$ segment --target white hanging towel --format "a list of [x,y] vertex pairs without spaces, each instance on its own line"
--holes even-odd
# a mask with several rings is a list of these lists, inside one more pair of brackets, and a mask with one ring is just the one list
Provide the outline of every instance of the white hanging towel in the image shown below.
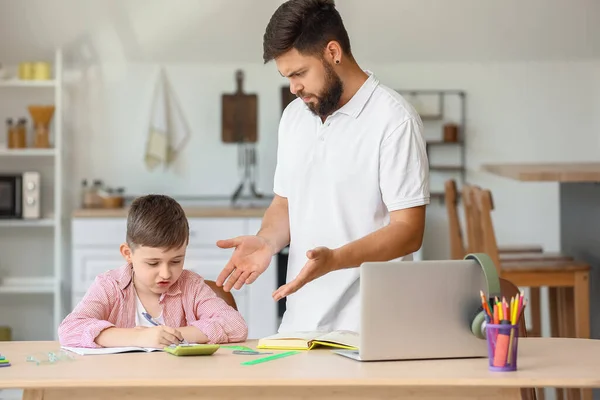
[[145,164],[149,170],[153,170],[162,163],[166,169],[171,165],[183,148],[190,136],[190,130],[168,80],[165,71],[161,68],[155,90],[145,155]]

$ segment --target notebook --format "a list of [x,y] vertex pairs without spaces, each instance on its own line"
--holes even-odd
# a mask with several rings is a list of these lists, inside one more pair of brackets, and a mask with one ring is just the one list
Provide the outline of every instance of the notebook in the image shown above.
[[322,346],[354,350],[358,350],[360,340],[357,332],[338,330],[329,332],[302,332],[280,333],[260,339],[256,348],[263,349],[275,349],[298,350],[309,350],[318,346]]
[[146,352],[163,351],[163,349],[156,348],[134,347],[121,347],[99,348],[82,348],[70,347],[62,346],[62,350],[63,349],[73,352],[79,355],[92,355],[113,354],[131,352]]

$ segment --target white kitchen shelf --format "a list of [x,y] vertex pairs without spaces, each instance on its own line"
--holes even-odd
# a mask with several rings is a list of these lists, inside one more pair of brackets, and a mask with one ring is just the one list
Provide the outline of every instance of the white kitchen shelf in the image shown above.
[[33,87],[48,88],[52,88],[56,86],[56,80],[30,80],[8,79],[4,80],[0,78],[0,87]]
[[57,290],[56,280],[52,277],[8,277],[6,278],[0,279],[0,294],[54,294]]
[[45,218],[41,219],[24,220],[20,219],[0,219],[0,228],[3,227],[51,227],[55,225],[55,220],[52,218]]
[[0,146],[0,157],[10,156],[13,157],[54,157],[56,154],[56,149],[52,148],[42,149],[44,148],[35,148],[13,149],[9,149],[3,146]]
[[[25,104],[37,104],[36,97],[47,94],[30,89],[45,88],[53,91],[53,104],[55,108],[52,120],[53,148],[45,149],[30,148],[14,149],[0,148],[0,158],[10,158],[4,162],[11,166],[11,173],[15,172],[12,167],[18,165],[13,161],[22,156],[26,161],[21,163],[20,172],[43,170],[53,175],[53,188],[48,188],[43,183],[41,197],[53,203],[53,208],[45,212],[40,220],[0,220],[0,228],[4,234],[10,229],[45,230],[50,229],[52,233],[51,239],[33,234],[29,240],[28,233],[23,234],[23,239],[35,251],[38,241],[52,240],[53,253],[45,262],[51,263],[51,271],[46,272],[47,268],[30,271],[28,276],[16,277],[7,277],[19,272],[14,271],[5,278],[0,277],[0,292],[3,296],[25,294],[49,294],[39,301],[39,307],[53,306],[53,325],[51,329],[55,337],[40,337],[40,340],[57,340],[57,327],[66,314],[63,295],[60,289],[64,283],[66,236],[64,216],[68,201],[65,193],[69,193],[65,177],[65,141],[63,137],[63,57],[61,49],[57,49],[52,64],[54,79],[41,81],[12,79],[0,79],[0,96],[10,96],[19,90],[26,90],[26,96],[32,98]],[[3,325],[11,326],[13,321],[0,313],[0,319]],[[37,326],[33,323],[25,329],[35,330]],[[10,251],[6,244],[0,251]]]

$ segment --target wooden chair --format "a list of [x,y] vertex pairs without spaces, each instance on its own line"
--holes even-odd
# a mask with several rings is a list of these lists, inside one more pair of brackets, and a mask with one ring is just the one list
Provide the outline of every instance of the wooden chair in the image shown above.
[[450,255],[451,259],[463,259],[467,253],[458,214],[458,193],[455,180],[451,179],[445,182],[445,202],[448,220],[450,251]]
[[[462,259],[467,253],[467,248],[469,252],[481,252],[485,251],[479,211],[475,204],[476,200],[473,196],[473,185],[464,184],[462,194],[468,242],[466,247],[465,245],[459,220],[456,182],[451,179],[445,182],[445,196],[449,225],[449,234],[452,259]],[[514,251],[514,246],[504,248],[498,248],[498,256],[501,262],[510,261],[521,261],[572,260],[570,257],[555,253],[538,252],[536,246],[529,246],[533,251],[524,253],[521,249]],[[540,291],[538,287],[530,289],[530,310],[532,314],[532,328],[529,336],[541,336],[541,310],[540,306],[541,298]],[[551,305],[556,303],[556,294],[551,290]],[[558,333],[558,327],[553,331]]]
[[[463,194],[465,205],[465,213],[470,222],[468,226],[469,240],[473,247],[485,252],[484,238],[482,229],[481,214],[476,202],[478,202],[474,195],[474,191],[480,188],[468,184],[463,186]],[[572,257],[567,256],[560,253],[546,252],[516,253],[503,253],[498,247],[498,254],[500,261],[505,262],[511,261],[515,262],[532,261],[572,261]],[[539,287],[530,287],[530,297],[531,325],[530,336],[538,337],[541,336],[541,295]],[[550,296],[555,297],[554,289],[550,289]],[[550,311],[556,311],[554,308]]]
[[492,195],[490,191],[472,187],[473,195],[477,202],[478,209],[481,219],[481,227],[483,243],[481,250],[489,255],[499,268],[499,274],[520,287],[569,287],[574,289],[576,293],[576,337],[589,338],[589,275],[590,267],[587,263],[570,259],[566,260],[503,260],[499,255],[491,213],[493,209]]
[[[458,193],[455,180],[451,179],[445,182],[445,203],[447,209],[451,259],[461,259],[469,252],[484,251],[482,233],[478,225],[481,218],[472,215],[477,209],[473,206],[472,195],[469,184],[463,190],[462,200],[464,207],[465,225],[467,225],[468,241],[465,246],[458,211]],[[498,249],[500,258],[520,256],[530,259],[534,257],[543,257],[542,246],[525,246],[508,246]],[[502,294],[508,297],[512,297],[518,293],[518,288],[510,282],[501,278]],[[535,389],[522,389],[522,399],[536,399]],[[527,330],[524,315],[519,326],[521,338],[527,336]],[[533,301],[538,305],[537,312],[532,313],[537,322],[536,328],[541,325],[539,301]],[[533,297],[540,299],[539,287],[533,290]],[[539,400],[544,398],[543,391],[540,391]],[[559,305],[555,304],[553,309],[557,309]]]
[[231,293],[230,292],[226,292],[223,288],[216,285],[215,281],[209,280],[205,280],[205,283],[214,291],[216,295],[225,301],[226,303],[237,311],[237,305],[235,299]]
[[[463,186],[463,201],[468,240],[469,245],[465,246],[458,216],[458,198],[455,180],[447,180],[445,187],[445,195],[449,226],[451,253],[452,259],[460,259],[464,257],[467,247],[470,252],[485,252],[481,222],[478,207],[476,207],[477,200],[473,195],[473,186],[469,185]],[[555,287],[549,287],[549,294],[551,318],[551,336],[571,337],[575,336],[575,321],[573,315],[569,310],[574,310],[574,296],[572,288],[566,287],[559,288]],[[525,261],[566,261],[572,260],[570,257],[556,253],[537,252],[537,248],[532,247],[533,251],[526,253],[521,250],[515,251],[511,248],[499,249],[497,255],[502,263]],[[529,308],[532,318],[532,328],[528,336],[541,336],[541,305],[540,287],[530,287]],[[558,391],[557,398],[562,400],[562,392]],[[540,392],[539,398],[543,399],[543,392]]]
[[[470,194],[463,192],[463,201],[466,231],[468,240],[465,242],[458,212],[458,191],[455,179],[450,179],[445,182],[445,201],[449,225],[450,253],[452,259],[462,259],[468,253],[473,252],[473,249],[482,246],[477,246],[480,236],[475,233],[474,226],[478,224],[472,217],[473,210]],[[499,247],[499,251],[502,257],[509,258],[530,258],[543,255],[548,258],[548,255],[543,253],[542,247],[538,245],[512,245]],[[552,258],[557,258],[553,255]]]
[[[453,240],[458,240],[456,247],[450,246],[457,251],[456,255],[458,256],[458,250],[461,249],[461,254],[465,254],[470,251],[469,247],[472,240],[469,240],[466,247],[462,238],[458,214],[458,191],[455,179],[450,179],[445,182],[445,201],[450,224],[450,231],[451,245]],[[521,245],[501,246],[499,249],[501,253],[506,254],[535,253],[541,253],[544,249],[539,245],[527,244]],[[469,225],[473,223],[469,218],[471,206],[471,202],[469,198],[465,198],[463,192],[463,203],[465,218],[465,223],[467,230],[467,234],[469,234]],[[460,239],[454,235],[458,232]]]
[[[499,253],[495,235],[491,213],[494,207],[491,192],[471,185],[470,190],[479,216],[483,244],[481,250],[490,256],[497,266],[499,276],[510,281],[519,287],[528,287],[533,290],[530,299],[532,318],[532,327],[535,335],[540,336],[541,330],[541,321],[539,299],[539,289],[544,286],[550,288],[550,316],[552,332],[552,336],[586,338],[590,337],[589,279],[590,265],[584,262],[569,259],[543,260],[502,260]],[[580,391],[583,399],[591,399],[591,390],[567,389],[569,398],[579,399]],[[562,398],[562,392],[558,390],[558,397]]]
[[[475,203],[476,201],[473,195],[473,189],[478,187],[467,184],[463,185],[463,197],[464,211],[467,222],[468,244],[473,248],[483,248],[483,239],[481,227],[481,218],[479,210]],[[541,250],[538,251],[536,247],[535,251],[512,250],[512,246],[507,250],[500,247],[498,249],[502,260],[522,261],[537,260],[572,260],[572,257],[560,253],[552,252],[545,252]],[[526,246],[521,248],[528,248]]]

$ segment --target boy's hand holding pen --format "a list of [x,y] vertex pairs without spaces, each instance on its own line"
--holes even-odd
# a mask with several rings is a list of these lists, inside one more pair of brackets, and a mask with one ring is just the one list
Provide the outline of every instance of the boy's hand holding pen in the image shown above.
[[177,345],[183,342],[183,335],[176,329],[162,325],[151,327],[136,327],[137,332],[136,343],[137,346],[141,347],[162,348],[173,344]]
[[151,332],[141,332],[141,341],[146,342],[146,341],[154,343],[156,345],[147,345],[143,347],[152,347],[161,348],[165,346],[169,346],[172,344],[188,344],[179,330],[160,324],[154,320],[151,315],[146,312],[142,312],[145,319],[151,323],[155,327],[145,328]]

